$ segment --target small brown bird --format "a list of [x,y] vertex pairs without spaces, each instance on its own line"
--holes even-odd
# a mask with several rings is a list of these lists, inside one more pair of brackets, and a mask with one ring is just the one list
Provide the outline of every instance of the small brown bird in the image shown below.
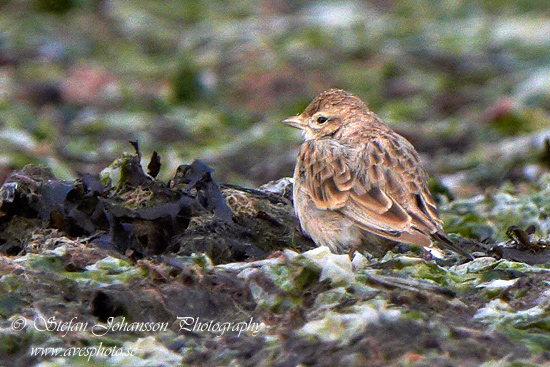
[[302,114],[283,120],[285,124],[301,129],[305,140],[301,147],[294,174],[294,206],[303,231],[312,238],[317,245],[326,245],[334,252],[364,250],[377,257],[382,256],[399,242],[431,247],[435,239],[448,248],[470,257],[466,252],[455,245],[445,235],[436,205],[430,194],[427,183],[427,176],[420,164],[418,154],[406,139],[392,130],[380,119],[358,98],[343,90],[331,89],[318,95]]

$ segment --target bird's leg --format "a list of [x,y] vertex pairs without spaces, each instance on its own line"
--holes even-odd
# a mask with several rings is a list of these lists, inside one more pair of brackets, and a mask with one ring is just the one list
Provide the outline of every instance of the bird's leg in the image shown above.
[[353,246],[348,253],[348,254],[350,261],[354,261],[353,260],[354,255],[357,250],[356,246]]

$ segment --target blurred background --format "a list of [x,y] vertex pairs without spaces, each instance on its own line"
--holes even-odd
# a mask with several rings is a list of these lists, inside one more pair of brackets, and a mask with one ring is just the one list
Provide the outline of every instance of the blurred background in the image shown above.
[[268,181],[291,175],[301,139],[298,132],[279,123],[282,119],[300,112],[318,93],[333,86],[345,89],[362,98],[374,111],[417,147],[430,174],[436,179],[432,186],[467,196],[504,182],[520,183],[535,179],[550,167],[549,121],[550,109],[550,6],[547,0],[401,0],[340,1],[244,0],[213,1],[203,0],[0,0],[0,182],[11,171],[31,162],[50,166],[59,178],[70,179],[84,173],[97,174],[123,152],[133,152],[128,140],[139,140],[145,163],[154,150],[160,154],[163,165],[160,178],[171,178],[177,165],[200,159],[215,169],[215,180],[253,187]]

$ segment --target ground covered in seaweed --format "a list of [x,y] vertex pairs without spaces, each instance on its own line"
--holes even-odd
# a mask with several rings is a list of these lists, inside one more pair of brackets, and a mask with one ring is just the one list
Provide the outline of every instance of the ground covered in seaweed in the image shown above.
[[[547,0],[430,1],[406,0],[293,1],[121,0],[0,0],[0,364],[14,366],[114,365],[199,366],[365,366],[536,366],[549,364],[550,336],[549,298],[550,186],[550,22]],[[292,210],[291,183],[286,179],[259,186],[292,174],[299,144],[298,134],[279,122],[301,111],[317,93],[333,87],[343,88],[365,100],[371,109],[414,144],[421,156],[449,235],[476,258],[468,263],[449,253],[445,260],[431,259],[416,248],[399,247],[377,261],[333,255],[302,237]],[[139,139],[140,149],[127,143]]]
[[[141,167],[141,156],[135,143],[136,154],[123,156],[102,172],[100,181],[87,176],[75,181],[59,181],[47,168],[31,166],[12,174],[1,188],[0,237],[2,255],[0,267],[1,360],[14,366],[34,365],[47,366],[80,365],[231,366],[426,366],[515,365],[534,366],[550,363],[550,273],[548,244],[537,236],[533,229],[521,229],[522,221],[508,229],[508,239],[479,242],[455,234],[455,239],[476,256],[469,262],[449,252],[444,259],[433,258],[413,247],[399,246],[379,260],[333,254],[325,247],[316,248],[299,233],[289,197],[290,185],[287,179],[256,189],[219,185],[211,179],[212,170],[200,162],[180,167],[169,182],[156,179]],[[493,224],[485,206],[457,200],[443,207],[448,220],[478,215],[487,221],[470,221],[473,230],[499,233],[505,229]],[[539,198],[550,188],[550,176],[543,176],[536,190],[528,190],[505,202],[509,209],[537,201],[532,216],[550,211],[550,206]],[[503,189],[476,200],[503,201],[507,194]]]

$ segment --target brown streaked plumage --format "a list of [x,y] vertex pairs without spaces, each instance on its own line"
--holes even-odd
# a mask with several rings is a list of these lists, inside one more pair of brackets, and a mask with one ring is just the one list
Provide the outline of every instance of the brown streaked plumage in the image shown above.
[[318,95],[302,114],[286,119],[284,123],[302,130],[305,140],[301,147],[294,175],[294,206],[303,231],[319,245],[326,245],[335,253],[354,249],[365,250],[375,256],[381,256],[399,242],[431,247],[434,239],[447,247],[469,257],[467,253],[453,244],[445,235],[436,205],[430,194],[427,183],[427,176],[420,164],[417,152],[406,139],[392,130],[380,119],[358,98],[343,90],[331,89]]

